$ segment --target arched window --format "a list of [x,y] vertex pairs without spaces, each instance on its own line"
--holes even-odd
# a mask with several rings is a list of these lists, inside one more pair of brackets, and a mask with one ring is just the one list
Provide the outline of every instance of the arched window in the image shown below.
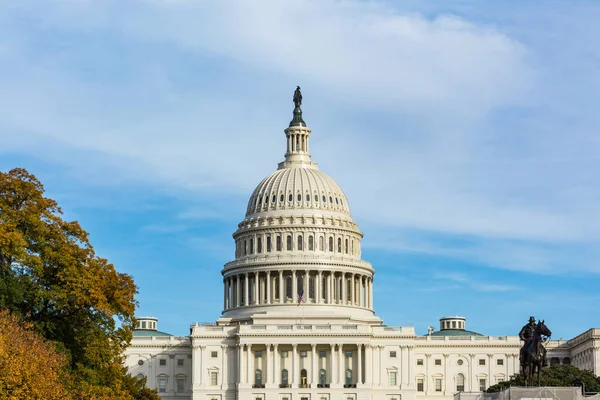
[[244,256],[247,255],[247,240],[244,240],[244,244],[243,253]]
[[258,198],[258,205],[261,205],[262,203],[262,197]]
[[321,299],[327,299],[328,297],[328,295],[327,295],[329,288],[328,290],[327,280],[324,276],[322,279],[321,287],[320,285],[321,290],[319,290],[323,293],[320,293],[321,297]]
[[325,237],[321,236],[319,238],[319,250],[322,251],[324,250],[324,238]]
[[309,251],[313,251],[314,249],[314,240],[312,235],[310,235],[308,239],[308,249]]
[[286,298],[292,298],[292,277],[287,277],[286,280]]
[[319,385],[325,386],[326,384],[326,370],[324,369],[320,369],[319,374]]
[[297,201],[301,201],[302,197],[300,193],[298,193],[297,196]]
[[275,287],[274,288],[274,296],[276,299],[280,299],[280,289],[279,291],[280,286],[279,281],[279,277],[275,277],[274,282]]
[[272,203],[275,203],[276,201],[276,197],[275,193],[272,197]]
[[257,253],[262,253],[262,239],[263,238],[259,237],[257,239]]
[[340,238],[338,238],[337,245],[337,252],[340,253],[342,252],[342,239]]
[[283,369],[281,372],[281,383],[284,385],[288,385],[288,371],[287,369]]
[[465,379],[464,375],[459,373],[456,377],[456,391],[459,392],[464,392],[465,388]]
[[290,203],[293,199],[293,196],[290,192],[288,196],[288,200]]
[[328,243],[329,251],[332,252],[333,252],[333,237],[329,237]]
[[345,253],[348,254],[349,250],[349,242],[347,238],[345,240]]
[[339,204],[339,201],[337,197],[335,199],[336,204]]
[[287,250],[290,251],[292,250],[292,237],[293,236],[289,235],[287,237]]
[[271,252],[272,250],[271,236],[269,234],[266,239],[266,250],[267,252]]
[[282,251],[282,239],[280,235],[278,235],[276,239],[276,247],[277,251]]
[[297,238],[297,250],[303,250],[303,239],[302,235],[299,235]]
[[345,373],[345,384],[347,385],[351,385],[352,383],[352,371],[351,369],[347,369]]
[[324,195],[323,194],[322,199],[323,203],[326,203],[326,196]]
[[309,202],[310,200],[310,196],[307,192],[306,197],[306,201]]
[[284,200],[284,196],[282,193],[280,196],[280,200],[278,201],[283,202]]
[[314,195],[314,201],[318,203],[318,201],[319,201],[317,192],[315,192]]
[[260,369],[256,369],[255,374],[255,385],[262,385],[262,370]]
[[250,254],[254,254],[254,239],[250,239],[249,246],[249,252]]
[[265,201],[264,199],[265,205],[268,205],[269,200],[269,196],[267,195],[265,195]]
[[314,277],[310,277],[309,280],[309,292],[308,297],[313,299],[315,298],[314,289],[315,278]]
[[330,195],[329,197],[329,202],[332,203],[333,203],[333,199]]
[[302,369],[300,372],[300,376],[301,386],[303,387],[307,387],[307,371],[306,369]]

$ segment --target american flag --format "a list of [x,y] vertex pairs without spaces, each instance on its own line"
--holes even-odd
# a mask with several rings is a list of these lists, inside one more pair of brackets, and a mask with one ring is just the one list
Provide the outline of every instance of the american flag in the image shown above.
[[301,290],[298,294],[298,305],[297,303],[298,307],[303,300],[303,290]]

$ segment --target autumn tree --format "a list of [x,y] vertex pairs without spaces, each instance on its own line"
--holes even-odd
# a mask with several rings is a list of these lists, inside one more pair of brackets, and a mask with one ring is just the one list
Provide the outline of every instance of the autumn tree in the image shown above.
[[[582,370],[574,366],[573,365],[555,365],[543,368],[540,375],[540,385],[552,387],[567,387],[578,386],[585,387],[585,392],[600,392],[600,377],[594,375],[593,371]],[[487,392],[497,392],[512,386],[526,386],[522,373],[512,377],[508,380],[489,387]]]
[[0,307],[8,310],[31,324],[44,338],[57,343],[66,356],[75,385],[83,398],[102,398],[107,395],[116,398],[127,398],[139,396],[139,383],[127,374],[122,364],[122,353],[131,340],[131,329],[136,303],[134,297],[137,291],[132,278],[128,275],[117,272],[112,264],[96,255],[85,230],[75,221],[65,221],[57,202],[44,196],[44,187],[36,177],[23,169],[14,169],[6,173],[0,172]]
[[0,399],[50,399],[70,399],[69,390],[69,378],[67,372],[67,361],[65,355],[57,351],[55,344],[47,341],[31,329],[31,325],[21,323],[17,317],[6,310],[0,310]]

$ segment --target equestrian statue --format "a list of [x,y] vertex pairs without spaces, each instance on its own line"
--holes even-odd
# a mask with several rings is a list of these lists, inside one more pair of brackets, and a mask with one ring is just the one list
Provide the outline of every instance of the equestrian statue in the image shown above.
[[536,323],[535,317],[531,316],[528,323],[524,326],[519,333],[519,338],[525,342],[520,350],[520,363],[526,385],[533,386],[534,373],[537,372],[537,379],[538,387],[540,384],[540,371],[542,367],[547,365],[546,352],[544,344],[551,336],[551,332],[545,324],[543,319]]

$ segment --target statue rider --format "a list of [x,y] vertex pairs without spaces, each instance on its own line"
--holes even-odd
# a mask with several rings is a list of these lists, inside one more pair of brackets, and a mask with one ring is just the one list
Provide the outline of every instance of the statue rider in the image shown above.
[[533,341],[534,337],[534,333],[536,326],[536,321],[534,316],[530,316],[528,324],[524,325],[519,333],[520,339],[524,341],[524,345],[520,348],[520,360],[522,365],[525,358],[526,352],[529,347]]

